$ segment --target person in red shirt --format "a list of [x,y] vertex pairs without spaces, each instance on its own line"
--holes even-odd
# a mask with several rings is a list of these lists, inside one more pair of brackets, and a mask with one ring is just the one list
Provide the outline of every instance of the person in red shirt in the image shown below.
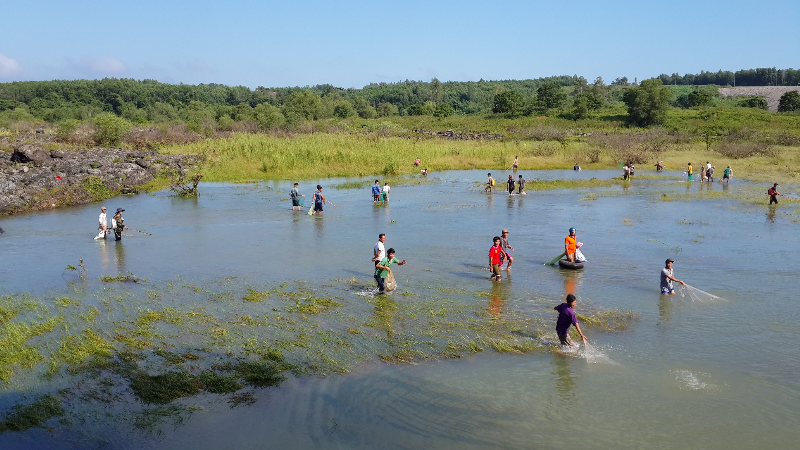
[[575,253],[577,248],[576,229],[571,227],[569,230],[570,235],[565,238],[565,253],[568,261],[575,262]]
[[501,239],[498,235],[493,238],[493,245],[490,249],[489,254],[490,266],[492,273],[489,279],[494,279],[497,281],[501,281],[501,254],[505,256],[505,253],[501,246]]

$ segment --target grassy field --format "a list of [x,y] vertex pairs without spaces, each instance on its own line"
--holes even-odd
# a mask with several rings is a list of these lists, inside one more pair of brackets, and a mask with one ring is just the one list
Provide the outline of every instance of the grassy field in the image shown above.
[[[711,161],[717,169],[718,179],[726,166],[731,165],[735,176],[760,181],[796,182],[800,177],[800,147],[774,145],[762,153],[743,157],[726,156],[714,148],[722,148],[713,143],[709,151],[703,142],[680,142],[667,136],[655,134],[643,137],[632,135],[618,139],[585,137],[566,137],[560,140],[451,140],[427,136],[415,138],[358,133],[340,132],[303,134],[286,137],[261,134],[234,134],[226,138],[210,139],[188,144],[172,145],[162,148],[161,152],[198,154],[206,158],[199,170],[203,172],[205,181],[227,181],[238,182],[269,179],[303,179],[329,177],[418,174],[421,167],[433,171],[464,169],[509,170],[515,156],[519,156],[521,170],[572,168],[575,162],[588,169],[619,168],[624,160],[637,161],[638,170],[651,169],[657,161],[663,160],[667,169],[684,171],[688,162],[692,162],[696,171],[700,164]],[[417,155],[423,161],[419,169],[412,164]]]

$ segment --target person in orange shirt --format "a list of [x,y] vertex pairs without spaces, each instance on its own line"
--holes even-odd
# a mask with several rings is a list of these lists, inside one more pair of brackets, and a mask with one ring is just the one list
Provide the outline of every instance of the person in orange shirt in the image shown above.
[[577,248],[576,229],[571,227],[569,230],[570,235],[565,238],[565,253],[568,261],[575,262],[575,253]]

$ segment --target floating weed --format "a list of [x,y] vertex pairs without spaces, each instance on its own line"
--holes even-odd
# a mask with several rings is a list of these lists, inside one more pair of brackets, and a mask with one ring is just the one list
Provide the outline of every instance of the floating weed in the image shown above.
[[248,288],[248,292],[242,297],[244,301],[249,302],[261,302],[269,295],[269,291],[264,291],[260,292],[255,290],[251,288]]
[[168,420],[170,420],[173,426],[177,426],[184,422],[188,414],[199,409],[195,407],[187,407],[175,405],[163,406],[145,409],[137,413],[133,420],[133,425],[137,428],[148,431],[162,431],[157,429],[158,425]]
[[183,356],[161,349],[155,349],[153,353],[158,356],[164,359],[166,363],[173,365],[178,365],[183,363],[187,360]]
[[203,372],[198,376],[198,380],[208,392],[219,394],[232,393],[242,389],[243,386],[239,383],[236,377],[223,375],[213,372]]
[[633,226],[633,225],[630,219],[626,218],[622,221],[624,225],[629,226]]
[[52,395],[47,395],[39,398],[34,402],[28,405],[22,406],[15,406],[13,410],[7,413],[0,425],[0,433],[8,431],[24,431],[34,427],[41,427],[48,420],[54,417],[61,416],[65,413],[60,399]]
[[107,276],[101,276],[100,279],[101,281],[109,283],[112,282],[124,282],[139,283],[147,280],[136,277],[129,273],[129,275]]
[[108,358],[112,357],[114,348],[111,343],[102,338],[99,334],[92,330],[87,329],[82,332],[80,336],[69,336],[62,338],[60,347],[50,356],[48,373],[53,374],[58,372],[61,362],[66,363],[72,372],[76,372],[84,363],[91,358]]
[[258,387],[278,386],[287,378],[280,373],[289,368],[282,365],[278,365],[277,363],[268,361],[243,361],[232,367],[232,370],[240,377],[244,379],[249,384]]
[[254,404],[257,400],[256,396],[251,392],[244,392],[232,395],[228,402],[231,406],[229,407],[233,408],[242,405],[250,405]]
[[150,375],[144,372],[139,372],[130,380],[130,387],[137,398],[146,403],[157,404],[166,404],[182,397],[192,396],[200,392],[201,385],[197,381],[191,374],[184,372],[172,372],[156,375]]

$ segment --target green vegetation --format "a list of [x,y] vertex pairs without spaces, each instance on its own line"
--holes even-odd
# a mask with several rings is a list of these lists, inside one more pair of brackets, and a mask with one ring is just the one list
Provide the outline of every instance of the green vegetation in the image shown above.
[[782,95],[779,101],[778,111],[785,112],[800,111],[800,92],[796,91],[789,91]]
[[666,121],[667,111],[671,97],[669,90],[662,85],[661,79],[643,80],[640,86],[631,88],[624,93],[623,100],[627,106],[631,122],[637,125],[645,127],[662,124]]
[[35,427],[41,427],[48,420],[54,417],[63,415],[65,411],[62,406],[60,399],[51,395],[46,395],[41,397],[31,404],[16,407],[10,412],[6,414],[2,422],[0,422],[0,433],[8,431],[23,431]]

